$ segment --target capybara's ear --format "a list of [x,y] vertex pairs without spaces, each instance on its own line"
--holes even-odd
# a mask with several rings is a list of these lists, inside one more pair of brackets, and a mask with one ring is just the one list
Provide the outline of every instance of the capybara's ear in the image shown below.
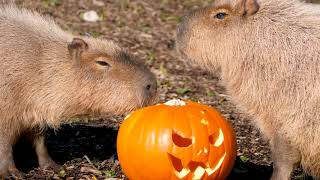
[[73,38],[72,42],[68,44],[68,50],[73,60],[77,61],[78,62],[80,61],[82,53],[88,49],[89,48],[87,43],[82,39],[80,38]]
[[237,0],[236,3],[235,7],[235,11],[239,13],[240,15],[245,16],[249,16],[254,14],[257,13],[260,7],[257,1],[258,0]]

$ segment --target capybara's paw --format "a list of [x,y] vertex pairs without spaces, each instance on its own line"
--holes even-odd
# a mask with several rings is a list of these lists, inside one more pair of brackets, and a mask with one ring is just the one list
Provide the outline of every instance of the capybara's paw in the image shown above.
[[56,163],[52,160],[51,159],[45,162],[40,164],[40,168],[43,169],[48,170],[52,170],[56,172],[58,172],[62,167],[62,166]]
[[0,178],[6,178],[10,177],[16,179],[23,179],[25,175],[24,173],[20,172],[17,168],[13,167],[6,169],[1,169],[0,172]]

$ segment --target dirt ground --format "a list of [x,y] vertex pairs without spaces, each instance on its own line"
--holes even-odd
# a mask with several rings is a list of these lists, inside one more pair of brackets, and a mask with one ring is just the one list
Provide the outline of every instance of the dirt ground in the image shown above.
[[[228,179],[268,179],[272,172],[272,167],[269,148],[260,136],[258,131],[251,126],[247,118],[236,110],[233,104],[229,101],[224,89],[219,83],[219,79],[197,68],[183,63],[175,51],[175,44],[174,40],[176,26],[183,14],[193,9],[209,5],[211,0],[204,1],[196,0],[150,0],[146,1],[138,0],[23,0],[16,0],[15,3],[26,8],[36,10],[55,19],[62,28],[75,34],[83,35],[88,33],[95,37],[99,37],[112,40],[127,48],[146,63],[157,76],[159,88],[159,102],[164,102],[173,98],[182,98],[195,100],[217,108],[233,126],[236,132],[238,148],[238,156],[235,167]],[[22,140],[18,143],[15,149],[15,157],[18,168],[26,172],[26,179],[88,179],[125,178],[116,157],[116,142],[117,130],[122,117],[112,118],[93,122],[83,119],[70,125],[64,125],[57,131],[49,130],[47,134],[47,143],[49,151],[55,161],[63,165],[63,169],[59,172],[45,171],[36,168],[37,164],[36,157],[31,147]],[[83,13],[90,10],[95,10],[99,15],[101,20],[97,22],[86,22],[82,20]],[[298,170],[294,179],[306,179],[307,177]]]

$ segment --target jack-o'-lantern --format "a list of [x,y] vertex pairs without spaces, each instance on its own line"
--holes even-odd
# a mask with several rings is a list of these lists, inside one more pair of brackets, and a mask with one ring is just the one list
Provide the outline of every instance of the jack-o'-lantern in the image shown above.
[[143,108],[134,112],[125,119],[118,132],[117,147],[118,157],[123,170],[130,180],[159,180],[182,179],[223,179],[227,177],[233,166],[236,155],[236,144],[234,131],[215,109],[209,107],[201,104],[189,101],[173,100],[166,103]]

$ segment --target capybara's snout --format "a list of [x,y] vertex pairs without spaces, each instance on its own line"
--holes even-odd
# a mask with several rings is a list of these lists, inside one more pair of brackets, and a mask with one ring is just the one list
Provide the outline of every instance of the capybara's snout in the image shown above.
[[142,86],[143,98],[142,98],[144,101],[142,105],[144,106],[149,105],[155,101],[157,94],[157,83],[156,79],[154,75],[150,73],[150,74],[146,79]]
[[188,31],[188,26],[189,22],[188,17],[186,14],[185,16],[183,16],[181,21],[177,28],[176,34],[177,33],[176,37],[177,43],[177,49],[180,53],[181,52],[186,43],[187,35],[187,34],[189,30]]

